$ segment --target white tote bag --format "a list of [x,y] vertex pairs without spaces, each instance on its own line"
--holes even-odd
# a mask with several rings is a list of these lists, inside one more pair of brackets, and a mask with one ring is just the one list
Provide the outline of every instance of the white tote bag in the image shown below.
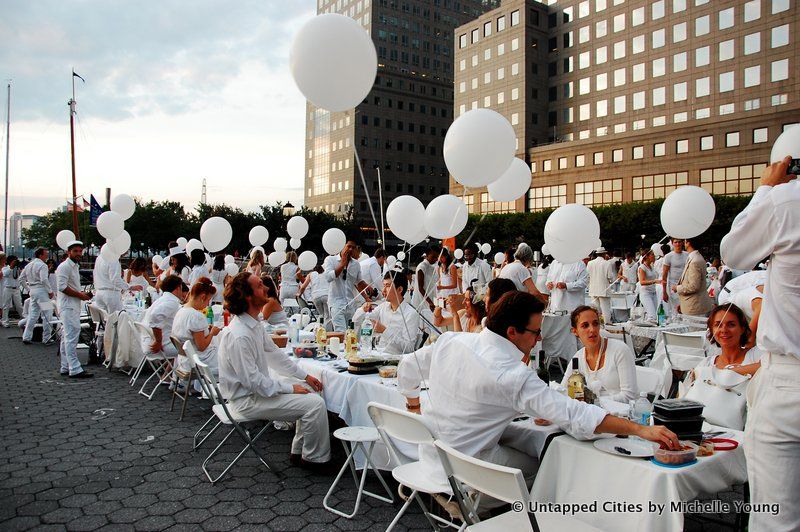
[[706,420],[712,424],[737,430],[743,430],[746,416],[746,399],[745,392],[750,379],[750,375],[741,375],[730,370],[710,366],[695,368],[695,380],[684,397],[704,404],[703,414]]

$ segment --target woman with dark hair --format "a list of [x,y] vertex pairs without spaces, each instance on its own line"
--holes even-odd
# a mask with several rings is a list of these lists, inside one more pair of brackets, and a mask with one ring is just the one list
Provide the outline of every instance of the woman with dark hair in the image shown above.
[[455,294],[461,294],[460,281],[457,268],[449,251],[448,248],[443,247],[439,259],[439,283],[437,286],[437,297],[446,297]]
[[206,260],[206,256],[202,249],[193,249],[190,254],[190,258],[191,270],[186,284],[191,287],[202,277],[208,277],[209,273],[205,264]]
[[189,260],[183,249],[175,242],[170,242],[169,247],[168,268],[164,269],[156,284],[157,289],[162,290],[162,284],[163,280],[170,275],[175,275],[179,277],[186,283],[189,279],[191,272],[189,265]]
[[212,303],[223,303],[223,291],[228,275],[225,270],[225,254],[219,254],[214,257],[212,269],[210,273],[210,278],[216,291],[212,298]]
[[273,326],[288,326],[288,317],[280,302],[278,290],[273,279],[268,276],[262,276],[262,280],[266,290],[267,300],[262,309],[262,316],[267,323]]
[[706,357],[697,367],[714,366],[720,369],[730,369],[738,373],[754,375],[760,366],[760,362],[763,352],[757,347],[747,348],[752,332],[745,314],[736,304],[729,303],[716,306],[711,312],[707,320],[708,332],[708,339],[715,345],[721,347],[721,354]]
[[144,258],[136,257],[129,265],[125,275],[125,280],[128,284],[130,288],[137,286],[144,290],[148,288],[148,286],[154,286],[153,282],[147,274],[146,276],[147,262]]
[[487,316],[493,306],[505,293],[516,291],[516,285],[509,279],[501,278],[497,278],[488,283],[486,292],[484,298],[484,300]]
[[[456,310],[453,316],[453,331],[460,332],[469,332],[476,333],[480,332],[483,328],[482,322],[486,316],[486,303],[475,294],[474,289],[470,287],[464,292],[463,299],[463,308]],[[457,295],[448,297],[448,303],[451,309],[456,309],[456,305],[455,300],[461,298]]]
[[[210,366],[214,376],[218,375],[217,347],[216,343],[211,343],[220,330],[217,326],[209,326],[204,310],[210,305],[212,297],[216,294],[216,289],[210,279],[206,277],[200,277],[191,288],[185,303],[175,314],[172,327],[172,335],[182,342],[192,341],[201,361]],[[184,357],[178,357],[178,365],[177,370],[188,374],[190,369],[189,361]]]
[[541,261],[536,270],[536,275],[534,285],[539,292],[544,295],[549,295],[550,291],[547,287],[547,276],[550,264],[553,260],[553,257],[549,255],[543,255]]

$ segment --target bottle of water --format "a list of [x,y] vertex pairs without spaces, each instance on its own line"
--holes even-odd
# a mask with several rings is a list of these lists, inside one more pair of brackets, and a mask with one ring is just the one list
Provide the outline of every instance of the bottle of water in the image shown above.
[[369,318],[365,318],[362,324],[360,331],[360,338],[359,342],[360,350],[362,354],[367,354],[372,350],[373,324]]
[[652,405],[646,396],[646,392],[640,392],[640,397],[634,402],[634,416],[633,421],[642,425],[650,425],[650,419],[653,409]]

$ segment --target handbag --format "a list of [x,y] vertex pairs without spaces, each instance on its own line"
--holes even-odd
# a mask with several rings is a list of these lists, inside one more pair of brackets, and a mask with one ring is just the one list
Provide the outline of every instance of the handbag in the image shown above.
[[695,368],[695,380],[684,397],[704,404],[703,414],[708,423],[736,430],[743,430],[746,416],[746,398],[745,391],[750,379],[750,375],[741,375],[730,370],[710,366]]

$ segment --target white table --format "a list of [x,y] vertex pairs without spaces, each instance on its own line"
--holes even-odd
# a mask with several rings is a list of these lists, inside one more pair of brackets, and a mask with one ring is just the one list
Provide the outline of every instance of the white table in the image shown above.
[[[712,456],[698,458],[697,464],[675,469],[658,466],[644,459],[615,456],[597,450],[592,443],[579,441],[568,435],[562,435],[553,439],[540,465],[531,493],[532,501],[543,503],[597,504],[597,512],[578,513],[573,517],[604,530],[625,531],[670,532],[683,529],[683,512],[670,510],[670,502],[690,501],[702,494],[716,493],[747,481],[746,463],[742,446],[743,432],[729,430],[726,436],[739,442],[739,447],[732,451],[716,451]],[[617,503],[641,505],[642,511],[626,511],[608,506]],[[650,511],[655,504],[664,505],[661,515],[657,510]],[[703,429],[709,430],[713,427],[706,424]]]

